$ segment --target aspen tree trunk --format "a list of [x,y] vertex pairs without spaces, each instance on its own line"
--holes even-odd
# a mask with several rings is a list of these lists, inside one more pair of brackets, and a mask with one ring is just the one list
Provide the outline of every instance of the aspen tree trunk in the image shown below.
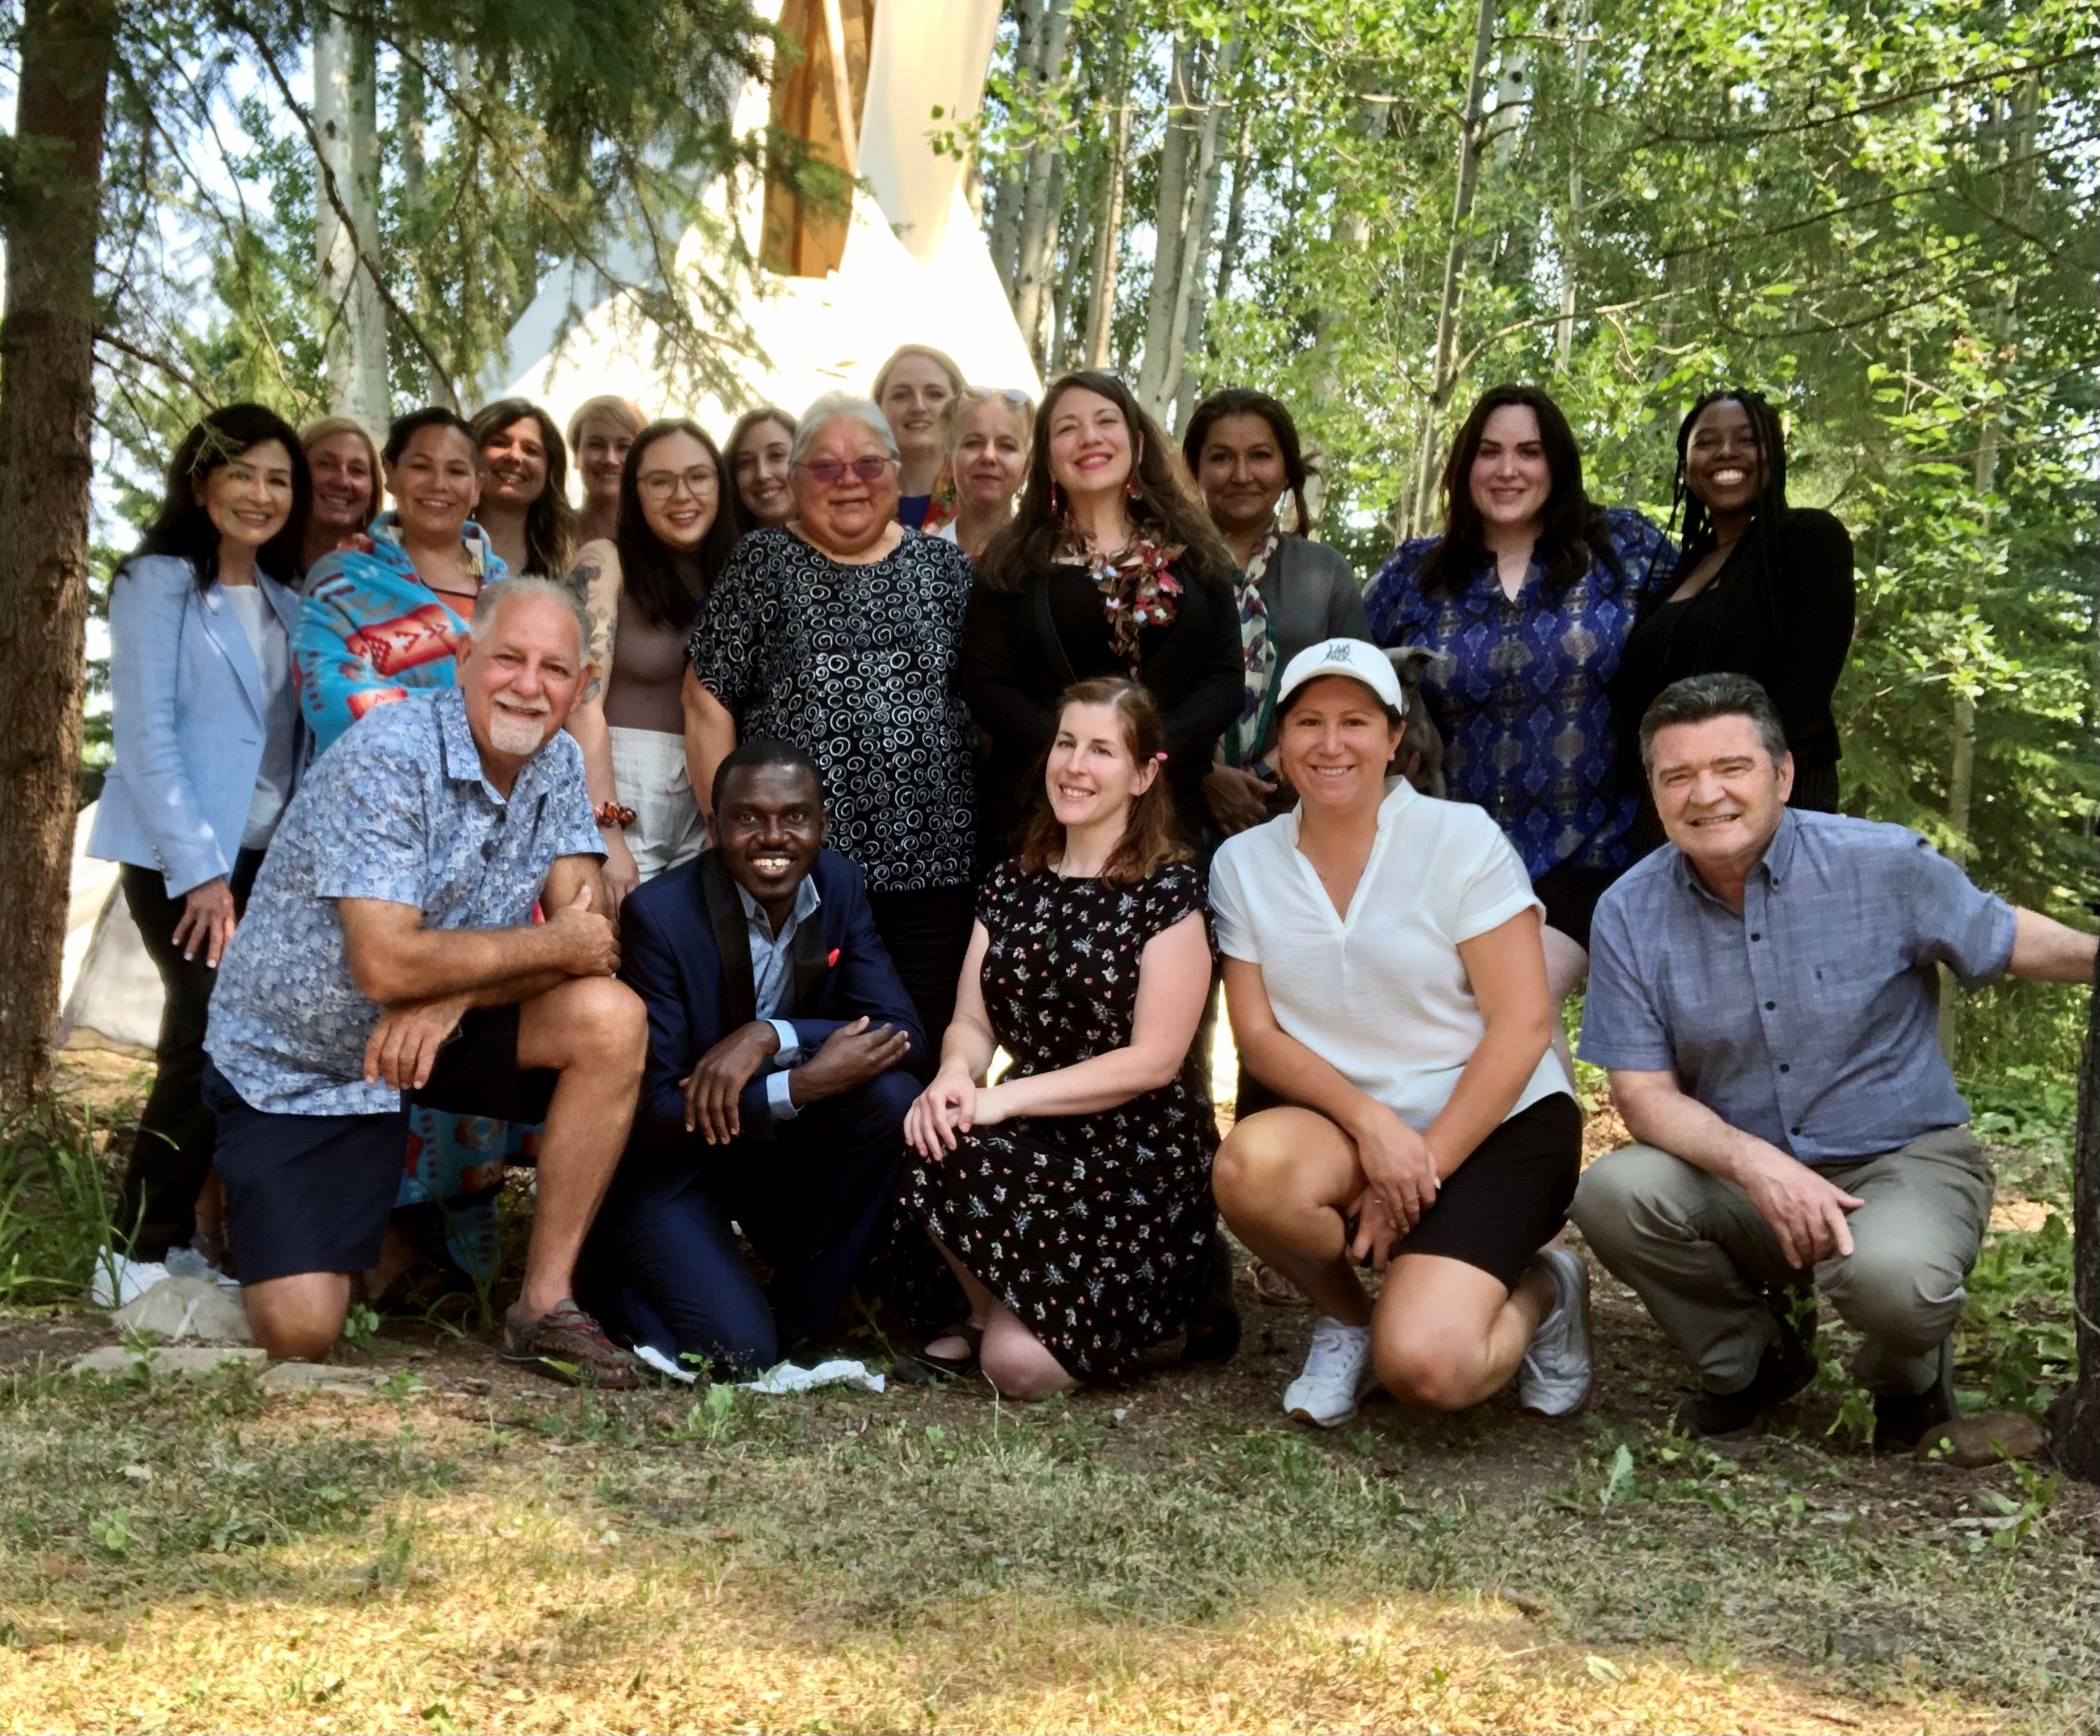
[[1196,44],[1178,42],[1174,53],[1168,112],[1162,147],[1154,225],[1156,241],[1136,396],[1149,413],[1158,414],[1164,396],[1163,386],[1179,304],[1178,287],[1189,223],[1188,203],[1198,129],[1193,109],[1200,95],[1200,69]]
[[321,146],[316,196],[316,245],[325,324],[324,364],[332,412],[354,417],[368,428],[382,428],[390,413],[385,308],[369,262],[377,260],[378,159],[376,44],[370,29],[351,23],[324,1],[317,15],[314,49],[315,122]]
[[1236,37],[1220,45],[1210,84],[1211,96],[1198,134],[1197,168],[1193,187],[1190,218],[1176,289],[1176,302],[1166,364],[1154,414],[1165,423],[1168,408],[1178,402],[1189,356],[1198,344],[1204,312],[1205,293],[1216,224],[1221,154],[1220,147],[1229,104],[1226,95],[1241,51]]
[[[1018,266],[1026,192],[1026,156],[1008,152],[996,178],[990,245],[994,263],[1011,302],[1016,299],[1018,285]],[[1038,33],[1048,0],[1018,0],[1014,8],[1018,31],[1015,58],[1015,100],[1026,101],[1032,89]]]
[[1480,165],[1486,73],[1493,48],[1498,0],[1479,0],[1475,40],[1465,106],[1462,115],[1460,145],[1452,224],[1445,263],[1439,305],[1432,391],[1423,412],[1414,518],[1418,524],[1428,513],[1439,469],[1436,437],[1440,419],[1455,386],[1455,364],[1466,232],[1473,209]]
[[1114,107],[1109,156],[1105,167],[1096,231],[1094,261],[1084,337],[1083,363],[1088,368],[1102,369],[1109,365],[1113,328],[1121,229],[1127,172],[1127,156],[1132,117],[1127,48],[1118,42],[1113,83]]
[[0,974],[0,1113],[16,1113],[32,1104],[48,1082],[49,1042],[58,1014],[82,734],[91,480],[95,253],[100,214],[107,93],[118,16],[116,0],[26,0],[18,29],[13,148],[36,172],[18,175],[0,205],[0,233],[6,243],[4,320],[0,320],[0,544],[8,557],[0,566],[0,803],[7,816],[9,861],[0,882],[0,934],[7,936],[7,969]]
[[[421,239],[420,223],[426,205],[428,89],[421,58],[426,51],[424,44],[412,37],[404,46],[397,99],[397,121],[401,143],[402,202],[412,235],[419,244]],[[417,245],[410,249],[416,290],[412,306],[429,334],[435,298],[431,282]],[[423,364],[423,397],[429,404],[450,404],[457,403],[452,382],[426,353]]]
[[[1958,692],[1952,696],[1947,816],[1955,841],[1954,855],[1965,867],[1974,857],[1971,837],[1978,708],[1973,696]],[[2034,121],[2035,103],[2032,83],[2024,82],[2012,98],[1995,99],[1993,124],[1998,132],[1996,155],[2000,166],[2023,156]],[[1980,419],[1972,469],[1972,486],[1979,516],[1988,522],[2002,438],[2001,418],[1994,406]],[[1994,386],[2004,372],[2017,309],[2015,289],[2010,282],[2000,292],[1992,311],[1990,378]],[[1942,966],[1938,1038],[1950,1062],[1957,1055],[1961,1020],[1961,998],[1950,973]],[[2001,209],[2016,215],[2023,210],[2025,171],[2017,171],[2020,183],[2009,187],[2001,182],[1997,200]]]
[[1560,240],[1561,289],[1555,341],[1556,366],[1564,372],[1572,365],[1584,196],[1581,159],[1581,109],[1585,88],[1592,0],[1579,0],[1574,25],[1570,112],[1571,137],[1568,208]]
[[[1044,333],[1049,279],[1053,267],[1064,174],[1064,155],[1059,139],[1041,135],[1029,151],[1025,174],[1013,300],[1017,322],[1039,368],[1046,360],[1048,346]],[[1063,75],[1071,0],[1048,0],[1037,34],[1034,89],[1039,96]]]

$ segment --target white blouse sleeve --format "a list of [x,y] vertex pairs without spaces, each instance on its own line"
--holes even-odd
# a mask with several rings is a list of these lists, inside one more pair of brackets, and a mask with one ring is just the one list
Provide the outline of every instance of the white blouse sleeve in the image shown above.
[[1480,811],[1467,846],[1454,853],[1466,860],[1452,863],[1459,887],[1454,915],[1451,939],[1460,945],[1498,927],[1526,909],[1543,910],[1517,853],[1500,829],[1484,811]]
[[1224,955],[1259,965],[1260,954],[1242,889],[1238,861],[1238,854],[1228,845],[1220,849],[1214,859],[1210,875],[1209,894],[1217,948]]

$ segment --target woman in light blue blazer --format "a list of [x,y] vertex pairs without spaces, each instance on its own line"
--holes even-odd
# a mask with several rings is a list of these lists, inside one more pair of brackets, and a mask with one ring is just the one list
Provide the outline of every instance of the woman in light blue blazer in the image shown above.
[[157,1262],[193,1238],[195,1207],[212,1165],[215,1123],[199,1098],[209,999],[219,956],[233,933],[272,832],[293,790],[305,751],[289,651],[299,602],[294,588],[312,491],[306,457],[294,430],[262,406],[240,403],[214,411],[186,435],[170,464],[162,504],[111,584],[108,606],[115,750],[88,846],[90,856],[120,863],[122,892],[166,990],[154,1082],[131,1150],[120,1221],[135,1262]]

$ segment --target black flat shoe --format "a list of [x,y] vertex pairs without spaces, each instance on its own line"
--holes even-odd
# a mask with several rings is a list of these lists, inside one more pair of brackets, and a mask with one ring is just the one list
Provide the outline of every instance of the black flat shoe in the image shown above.
[[962,1355],[941,1356],[925,1348],[898,1359],[892,1367],[891,1378],[901,1385],[927,1384],[961,1377],[977,1371],[984,1328],[965,1320],[954,1324],[937,1335],[936,1340],[951,1337],[964,1338],[968,1348]]
[[1779,1336],[1767,1349],[1750,1382],[1737,1392],[1722,1394],[1703,1392],[1679,1408],[1672,1425],[1680,1433],[1705,1439],[1726,1439],[1750,1434],[1761,1424],[1767,1413],[1807,1386],[1815,1376],[1816,1366],[1811,1334],[1806,1334],[1781,1315]]
[[1874,1423],[1873,1444],[1877,1451],[1913,1450],[1930,1430],[1953,1420],[1959,1413],[1952,1382],[1951,1337],[1941,1342],[1934,1383],[1917,1395],[1876,1395],[1873,1399]]

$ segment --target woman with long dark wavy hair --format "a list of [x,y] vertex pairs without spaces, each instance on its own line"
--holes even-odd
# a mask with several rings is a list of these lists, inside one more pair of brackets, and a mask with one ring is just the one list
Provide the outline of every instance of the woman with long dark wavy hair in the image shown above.
[[[920,1361],[954,1373],[979,1365],[1007,1397],[1027,1399],[1123,1370],[1144,1349],[1180,1331],[1211,1276],[1219,1234],[1207,1190],[1215,1136],[1198,1030],[1212,969],[1202,877],[1180,839],[1164,787],[1165,724],[1152,694],[1126,678],[1079,682],[1057,701],[1039,809],[1016,857],[995,869],[979,892],[971,941],[938,1073],[905,1119],[905,1137],[916,1156],[903,1196],[954,1268],[970,1301],[968,1318],[928,1346]],[[982,1085],[996,1045],[1015,1058],[999,1084]]]
[[1136,681],[1153,694],[1163,712],[1167,781],[1185,837],[1194,844],[1203,824],[1202,786],[1220,737],[1238,712],[1244,676],[1233,558],[1180,474],[1171,443],[1118,377],[1088,370],[1065,375],[1050,385],[1037,416],[1035,441],[1016,516],[986,546],[966,623],[962,695],[991,743],[990,787],[999,853],[1004,853],[1041,797],[1036,772],[1057,729],[1058,695],[1077,681],[1114,676]]
[[546,411],[521,398],[493,403],[476,413],[470,423],[479,452],[483,479],[477,509],[477,520],[512,574],[558,579],[567,571],[576,541],[576,514],[567,497],[567,450],[561,431]]
[[615,535],[580,549],[567,582],[584,604],[591,628],[591,677],[567,725],[584,751],[587,777],[607,849],[603,881],[614,908],[637,885],[700,853],[707,835],[688,777],[681,694],[687,643],[697,617],[740,535],[734,496],[720,451],[699,424],[680,417],[651,423],[635,436],[620,472]]
[[1516,848],[1546,911],[1546,954],[1555,1002],[1563,1002],[1586,973],[1590,920],[1598,900],[1626,866],[1636,800],[1619,777],[1610,686],[1640,604],[1675,556],[1662,530],[1635,510],[1598,508],[1584,489],[1581,453],[1564,413],[1539,386],[1501,384],[1482,394],[1460,429],[1442,474],[1443,532],[1403,544],[1378,575],[1366,595],[1371,626],[1379,645],[1423,647],[1434,654],[1423,672],[1422,694],[1444,738],[1443,770],[1449,797],[1484,806]]
[[[1626,644],[1615,686],[1621,766],[1639,785],[1637,736],[1640,717],[1657,695],[1679,678],[1717,672],[1748,675],[1766,688],[1783,720],[1795,768],[1790,807],[1835,813],[1840,743],[1832,703],[1852,639],[1856,609],[1852,543],[1843,525],[1828,511],[1789,505],[1785,432],[1774,408],[1758,392],[1731,386],[1703,394],[1683,419],[1678,433],[1673,509],[1683,511],[1680,554],[1647,597]],[[1637,856],[1664,841],[1645,791],[1633,841]]]
[[195,1221],[216,1143],[214,1122],[200,1095],[209,1001],[218,960],[237,925],[277,822],[293,791],[304,747],[292,672],[291,635],[300,608],[296,592],[312,492],[302,443],[288,422],[258,404],[237,403],[214,411],[190,430],[172,457],[160,507],[111,584],[108,606],[115,760],[106,778],[88,848],[90,856],[121,863],[121,889],[165,990],[154,1084],[132,1146],[118,1221],[137,1262],[157,1262],[204,1230],[202,1252],[216,1264],[215,1226]]

